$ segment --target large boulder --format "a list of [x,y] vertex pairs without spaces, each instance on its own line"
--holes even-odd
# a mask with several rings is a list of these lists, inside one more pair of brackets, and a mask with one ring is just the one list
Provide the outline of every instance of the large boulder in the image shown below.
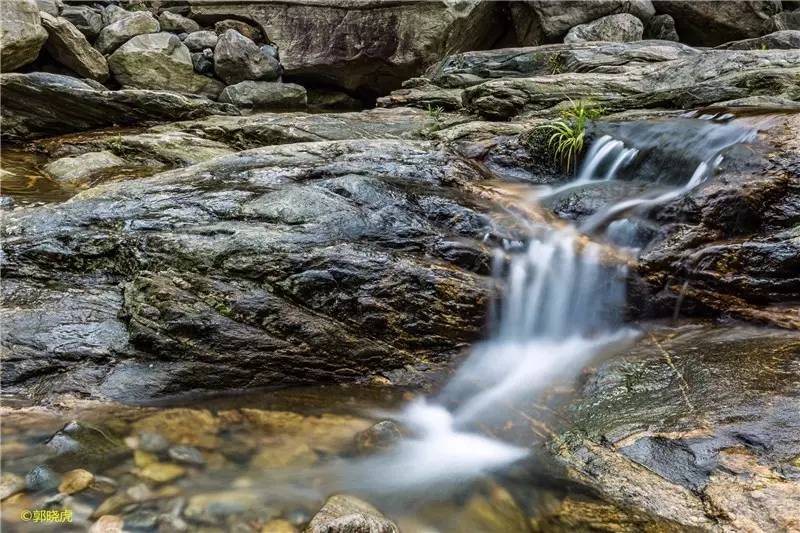
[[656,0],[654,4],[659,14],[667,14],[673,17],[677,31],[682,41],[692,45],[707,46],[715,46],[730,41],[756,37],[782,29],[776,16],[782,11],[781,1],[771,0],[740,2],[709,2],[689,0]]
[[233,106],[215,103],[203,97],[181,95],[164,91],[132,90],[111,91],[98,89],[73,77],[42,73],[21,74],[12,73],[0,75],[0,87],[3,93],[3,105],[0,109],[3,140],[27,139],[111,126],[135,124],[142,121],[187,119],[212,114],[239,114]]
[[105,26],[102,15],[100,10],[86,5],[67,5],[63,10],[61,16],[69,21],[91,41],[94,41]]
[[425,362],[476,338],[483,326],[490,285],[487,234],[514,235],[486,215],[490,208],[474,195],[485,173],[429,142],[364,139],[274,146],[237,153],[147,178],[101,185],[52,208],[14,210],[4,217],[4,323],[9,334],[4,336],[4,389],[77,392],[135,399],[191,391],[349,380]]
[[306,0],[280,3],[264,2],[227,3],[191,0],[192,17],[216,18],[227,16],[256,22],[272,42],[278,45],[286,75],[301,82],[305,80],[372,96],[380,95],[399,87],[402,81],[420,73],[425,67],[451,52],[486,48],[494,44],[504,31],[501,3],[480,1],[394,2],[342,0]]
[[199,31],[191,32],[182,42],[188,47],[191,52],[200,52],[207,48],[213,49],[217,46],[218,38],[216,32],[204,30],[206,31]]
[[160,32],[160,25],[150,12],[142,11],[130,13],[130,14],[105,27],[100,33],[95,44],[96,48],[105,54],[110,54],[121,45],[137,35]]
[[168,11],[163,11],[158,18],[160,25],[162,31],[168,31],[178,33],[189,33],[201,30],[199,24],[195,21],[179,14]]
[[264,36],[261,30],[247,23],[240,20],[226,19],[215,23],[214,30],[217,34],[221,35],[228,30],[232,29],[236,31],[255,42],[261,42],[264,40]]
[[555,2],[548,0],[525,0],[510,3],[515,39],[519,45],[528,46],[561,41],[571,28],[610,15],[628,13],[646,22],[656,13],[650,0],[572,0]]
[[586,24],[582,24],[574,27],[568,32],[564,40],[565,43],[571,43],[593,41],[628,42],[641,40],[644,32],[644,25],[638,18],[626,13],[606,16]]
[[16,0],[8,2],[4,2],[2,8],[2,16],[0,20],[0,60],[3,72],[10,72],[35,60],[48,37],[47,31],[42,27],[38,6],[34,0]]
[[109,73],[108,65],[104,56],[94,48],[90,44],[84,35],[70,22],[64,18],[51,16],[46,13],[42,13],[42,23],[49,35],[45,48],[52,58],[81,76],[102,82],[108,79]]
[[258,80],[271,81],[277,79],[280,74],[280,64],[273,58],[261,52],[260,48],[250,39],[244,36],[234,29],[228,29],[220,36],[214,51],[215,73],[228,84],[234,84],[248,80]]
[[157,90],[167,90],[186,93],[200,94],[216,98],[223,89],[223,85],[216,80],[195,73],[190,52],[175,34],[164,32],[139,35],[131,39],[119,48],[109,57],[108,62],[115,79],[124,87]]
[[307,105],[307,97],[305,88],[297,84],[268,82],[245,81],[225,87],[220,96],[218,101],[233,104],[240,108],[255,110],[286,109],[305,109]]

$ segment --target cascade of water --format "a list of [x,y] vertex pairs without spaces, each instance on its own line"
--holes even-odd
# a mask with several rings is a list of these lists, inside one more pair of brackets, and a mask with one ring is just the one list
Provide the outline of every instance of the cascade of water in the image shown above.
[[[445,480],[456,483],[490,469],[505,465],[525,455],[527,451],[472,433],[478,425],[502,416],[508,406],[558,379],[570,376],[589,360],[606,351],[616,349],[636,336],[634,331],[621,325],[620,315],[625,299],[626,265],[603,260],[603,246],[584,237],[619,215],[660,205],[685,194],[708,179],[722,159],[725,148],[754,139],[755,132],[705,122],[693,139],[679,138],[679,143],[694,143],[694,166],[686,174],[689,178],[651,196],[626,199],[589,218],[581,228],[548,229],[532,237],[526,246],[514,246],[497,253],[494,264],[496,278],[505,280],[502,302],[495,308],[495,328],[490,338],[476,347],[434,402],[416,401],[402,414],[402,420],[416,431],[416,436],[403,442],[390,455],[369,460],[368,470],[379,468],[392,473],[366,488],[373,491],[430,487]],[[619,178],[619,171],[664,142],[662,122],[639,130],[640,145],[605,134],[591,146],[576,180],[569,186]]]

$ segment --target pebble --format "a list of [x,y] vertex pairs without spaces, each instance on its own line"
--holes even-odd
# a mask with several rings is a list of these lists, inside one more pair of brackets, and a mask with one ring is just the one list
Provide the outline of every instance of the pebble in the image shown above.
[[157,524],[159,517],[158,513],[145,509],[139,509],[123,516],[124,524],[126,529],[137,530],[152,530]]
[[58,487],[58,492],[65,494],[74,494],[88,488],[95,480],[95,476],[89,471],[82,469],[74,469],[64,474],[61,482]]
[[25,489],[26,484],[24,479],[12,473],[4,472],[0,477],[0,500],[4,500],[10,496]]
[[144,467],[139,469],[138,476],[141,478],[154,483],[165,483],[181,477],[187,472],[183,467],[170,463],[163,463],[157,462],[149,464]]
[[117,482],[109,477],[101,476],[95,476],[94,482],[92,485],[92,489],[104,494],[112,494],[117,491],[118,486]]
[[203,465],[205,461],[201,452],[196,448],[188,446],[174,446],[169,449],[168,454],[170,458],[178,462],[195,465]]
[[160,453],[166,451],[169,447],[169,441],[163,436],[157,433],[151,432],[141,432],[138,436],[138,448],[146,452],[155,453]]
[[41,491],[58,488],[59,483],[58,475],[45,465],[39,465],[31,470],[26,476],[25,481],[27,488],[31,491]]
[[158,462],[158,457],[152,453],[140,450],[134,450],[134,463],[136,467],[142,468],[148,465],[153,463]]
[[289,521],[281,519],[272,520],[264,524],[261,530],[261,533],[295,533],[298,531]]
[[189,528],[188,524],[180,517],[169,514],[163,514],[158,516],[159,533],[180,533],[188,530]]
[[101,517],[105,515],[111,515],[122,509],[124,507],[134,502],[127,494],[116,494],[111,496],[102,502],[94,512],[91,517]]
[[103,515],[89,528],[89,533],[121,533],[123,530],[123,520],[120,516],[114,515]]

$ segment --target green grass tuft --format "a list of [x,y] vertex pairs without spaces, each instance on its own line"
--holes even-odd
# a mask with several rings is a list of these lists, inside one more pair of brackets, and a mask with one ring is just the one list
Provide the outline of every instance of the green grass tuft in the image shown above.
[[580,100],[576,102],[570,99],[570,107],[561,112],[561,117],[539,127],[541,129],[551,134],[548,140],[548,148],[552,151],[554,160],[559,161],[567,172],[577,167],[577,160],[584,148],[587,124],[591,121],[595,120],[604,114],[604,109],[591,102]]

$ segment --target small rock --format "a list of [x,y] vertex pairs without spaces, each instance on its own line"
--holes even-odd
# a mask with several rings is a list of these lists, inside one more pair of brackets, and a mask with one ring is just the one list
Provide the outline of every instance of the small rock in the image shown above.
[[278,48],[274,45],[270,44],[266,44],[259,47],[263,55],[274,58],[275,60],[279,60],[279,55]]
[[217,435],[219,428],[219,422],[208,410],[180,408],[164,410],[133,423],[134,430],[141,432],[153,432],[158,433],[174,444],[183,444],[203,448],[214,448],[218,446],[219,442]]
[[675,22],[671,15],[663,14],[652,17],[647,23],[646,29],[645,33],[649,39],[667,40],[672,41],[679,42],[679,37],[675,28]]
[[399,426],[395,422],[388,420],[384,420],[355,435],[355,442],[357,451],[364,453],[376,451],[384,451],[393,447],[402,437],[402,433]]
[[152,453],[146,452],[142,450],[134,450],[134,463],[136,467],[141,468],[153,463],[158,462],[158,457]]
[[187,531],[189,527],[186,521],[179,517],[171,514],[161,514],[158,518],[158,529],[159,533],[181,533]]
[[183,41],[190,51],[195,52],[200,52],[207,48],[214,49],[218,41],[218,37],[216,33],[212,31],[196,31],[189,34]]
[[252,458],[251,463],[251,467],[258,469],[267,469],[278,468],[312,466],[318,459],[317,454],[306,444],[290,440],[286,440],[275,444],[271,444]]
[[115,515],[103,515],[89,528],[89,533],[122,533],[123,529],[123,521],[122,517]]
[[116,494],[104,500],[93,513],[91,517],[101,517],[105,515],[111,515],[115,513],[130,504],[136,501],[126,494],[122,493],[120,494]]
[[197,448],[186,446],[176,446],[171,448],[170,448],[168,453],[169,457],[178,462],[195,465],[201,465],[206,464],[202,454]]
[[181,41],[186,41],[184,40],[188,37],[189,33],[184,32],[176,34]]
[[99,34],[105,26],[101,12],[97,9],[86,5],[67,5],[62,12],[60,16],[73,24],[89,41],[93,41]]
[[4,500],[10,496],[25,489],[26,485],[25,480],[19,476],[9,472],[0,473],[0,500]]
[[154,483],[165,483],[176,479],[185,475],[186,471],[183,467],[174,464],[157,462],[155,463],[151,463],[138,470],[138,474],[141,478]]
[[253,493],[241,491],[230,491],[195,495],[190,498],[183,516],[193,521],[213,525],[218,525],[224,523],[225,519],[231,515],[243,513],[258,506],[259,501]]
[[149,12],[140,11],[134,13],[105,27],[100,33],[95,43],[95,47],[104,54],[109,54],[115,51],[117,48],[126,43],[134,37],[145,34],[156,33],[160,31],[160,26],[158,22]]
[[342,494],[332,496],[328,499],[318,513],[314,516],[306,529],[304,533],[329,533],[338,532],[379,533],[399,533],[399,529],[394,523],[383,516],[378,510],[368,503],[354,496]]
[[576,43],[590,41],[601,41],[624,42],[637,41],[642,39],[644,28],[643,23],[636,16],[626,13],[606,16],[586,24],[581,24],[570,29],[564,39],[564,43]]
[[0,60],[3,72],[10,72],[35,60],[38,56],[41,48],[49,36],[42,26],[37,4],[32,0],[16,0],[11,2],[3,2],[3,10],[0,22]]
[[58,487],[58,491],[61,493],[70,495],[81,491],[89,487],[95,480],[95,476],[89,471],[82,469],[74,469],[64,474],[61,482]]
[[159,517],[158,513],[147,509],[138,509],[128,514],[124,515],[123,518],[125,529],[130,530],[143,530],[147,531],[151,530],[156,526]]
[[138,483],[127,488],[126,494],[132,501],[139,502],[151,499],[155,496],[153,492],[145,483]]
[[104,494],[112,494],[117,491],[118,486],[117,482],[109,477],[101,476],[95,476],[94,482],[91,484],[91,489]]
[[280,73],[280,66],[276,59],[264,55],[256,44],[250,39],[233,29],[229,29],[219,37],[215,50],[214,62],[217,75],[229,85],[248,80],[258,80],[271,81],[277,79]]
[[219,101],[236,105],[237,107],[255,110],[294,109],[298,108],[303,109],[307,106],[307,99],[306,90],[302,86],[289,83],[244,81],[233,85],[227,86],[219,96]]
[[261,533],[296,533],[297,530],[289,521],[281,519],[277,519],[275,520],[271,520],[264,524],[261,530]]
[[45,165],[44,170],[55,179],[61,181],[78,182],[86,180],[90,178],[95,174],[121,167],[125,165],[125,161],[115,155],[109,151],[103,151],[99,152],[90,152],[74,157],[65,157],[57,160]]
[[169,441],[158,433],[150,432],[142,432],[138,434],[139,449],[152,453],[158,453],[165,452],[169,447]]
[[232,29],[251,40],[257,42],[263,42],[263,36],[262,31],[242,21],[230,19],[225,19],[227,20],[218,21],[214,27],[216,33],[220,35]]
[[158,19],[162,31],[169,31],[177,33],[189,33],[198,31],[200,28],[199,24],[195,21],[179,14],[168,11],[165,11],[160,14]]
[[34,468],[26,475],[25,482],[28,489],[33,492],[54,489],[59,486],[59,479],[58,475],[45,465],[39,465]]
[[210,59],[204,51],[202,52],[196,52],[191,54],[191,58],[194,70],[199,73],[205,75],[214,75],[213,51]]
[[49,35],[45,48],[52,58],[81,76],[85,78],[101,81],[107,80],[109,75],[108,65],[104,56],[90,45],[83,33],[65,18],[54,17],[44,13],[42,17],[42,23]]

